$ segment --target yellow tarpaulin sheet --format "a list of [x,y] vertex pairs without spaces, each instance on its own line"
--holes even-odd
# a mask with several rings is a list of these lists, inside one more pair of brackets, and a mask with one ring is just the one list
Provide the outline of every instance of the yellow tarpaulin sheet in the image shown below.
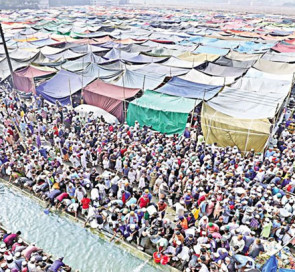
[[267,73],[281,75],[285,75],[289,74],[291,75],[295,73],[295,64],[291,64],[282,62],[275,62],[263,59],[259,59],[255,64],[253,67],[256,68],[256,69]]
[[245,61],[258,60],[261,56],[261,54],[252,54],[242,53],[234,51],[230,51],[226,56],[227,58],[232,59],[238,61]]
[[211,144],[216,143],[221,147],[232,146],[237,146],[240,151],[244,152],[249,151],[253,149],[257,152],[261,152],[263,151],[270,134],[271,124],[268,119],[239,119],[222,113],[215,110],[204,102],[202,108],[201,120],[201,124],[204,136],[207,144]]
[[178,56],[178,58],[183,60],[190,61],[196,63],[204,63],[206,61],[213,61],[219,58],[220,56],[221,55],[210,54],[202,53],[198,54],[194,54],[190,52],[186,52]]

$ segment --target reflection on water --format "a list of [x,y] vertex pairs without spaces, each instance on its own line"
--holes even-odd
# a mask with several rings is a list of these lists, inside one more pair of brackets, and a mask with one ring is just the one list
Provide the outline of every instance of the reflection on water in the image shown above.
[[[80,225],[73,222],[66,218],[51,213],[47,216],[44,212],[44,208],[30,198],[15,192],[13,189],[9,189],[5,185],[0,185],[0,222],[6,227],[12,231],[22,230],[22,235],[27,241],[36,243],[36,245],[57,257],[64,256],[64,261],[73,268],[85,272],[107,272],[132,271],[143,262],[114,245],[106,242],[85,229]],[[153,272],[158,270],[146,264],[140,272]]]

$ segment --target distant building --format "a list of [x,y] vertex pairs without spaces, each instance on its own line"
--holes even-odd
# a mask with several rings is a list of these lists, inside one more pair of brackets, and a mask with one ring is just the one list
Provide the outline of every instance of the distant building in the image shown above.
[[45,9],[43,8],[49,8],[49,0],[39,0],[39,8]]
[[129,0],[90,0],[90,4],[93,5],[108,5],[108,6],[112,5],[116,6],[117,5],[124,4],[128,4],[129,2]]

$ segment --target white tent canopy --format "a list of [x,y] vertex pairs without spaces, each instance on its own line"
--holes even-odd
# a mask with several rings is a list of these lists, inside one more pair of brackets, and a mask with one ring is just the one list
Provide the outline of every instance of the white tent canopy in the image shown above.
[[259,59],[254,65],[253,67],[261,71],[268,73],[279,75],[283,75],[294,74],[295,72],[295,64],[292,64],[280,62],[275,62],[264,59]]
[[231,88],[236,89],[240,89],[245,90],[251,92],[257,92],[266,94],[271,93],[280,93],[286,95],[287,95],[290,90],[291,86],[291,82],[287,80],[282,80],[270,79],[262,77],[256,78],[245,77],[240,79],[237,82],[231,86]]
[[285,75],[279,74],[274,74],[267,72],[261,71],[254,68],[250,68],[244,76],[244,78],[262,78],[274,80],[279,80],[288,81],[291,83],[293,79],[293,74],[283,74]]
[[91,115],[89,115],[92,111],[92,116],[90,116],[94,119],[96,119],[102,116],[105,120],[106,122],[111,124],[114,123],[118,124],[119,122],[117,118],[111,114],[100,108],[95,106],[84,104],[78,106],[74,109],[83,117],[87,117]]
[[255,119],[272,118],[276,115],[286,96],[285,94],[277,93],[270,93],[267,95],[264,94],[266,93],[250,92],[246,90],[239,89],[225,88],[218,96],[207,102],[208,105],[215,110],[227,115],[231,116],[235,118],[248,119]]
[[185,80],[197,83],[205,84],[210,85],[220,86],[232,84],[235,82],[235,78],[233,77],[225,77],[211,76],[201,72],[194,69],[193,68],[190,72],[185,75],[180,77],[181,78]]

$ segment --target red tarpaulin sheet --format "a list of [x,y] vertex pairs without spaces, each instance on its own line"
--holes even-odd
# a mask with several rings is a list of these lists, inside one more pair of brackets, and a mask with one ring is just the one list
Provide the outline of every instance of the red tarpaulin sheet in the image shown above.
[[134,97],[141,89],[137,89],[125,88],[106,83],[98,79],[87,86],[86,87],[83,92],[84,99],[87,104],[96,106],[104,110],[117,117],[117,118],[121,123],[124,119],[123,106],[123,101],[130,98]]

